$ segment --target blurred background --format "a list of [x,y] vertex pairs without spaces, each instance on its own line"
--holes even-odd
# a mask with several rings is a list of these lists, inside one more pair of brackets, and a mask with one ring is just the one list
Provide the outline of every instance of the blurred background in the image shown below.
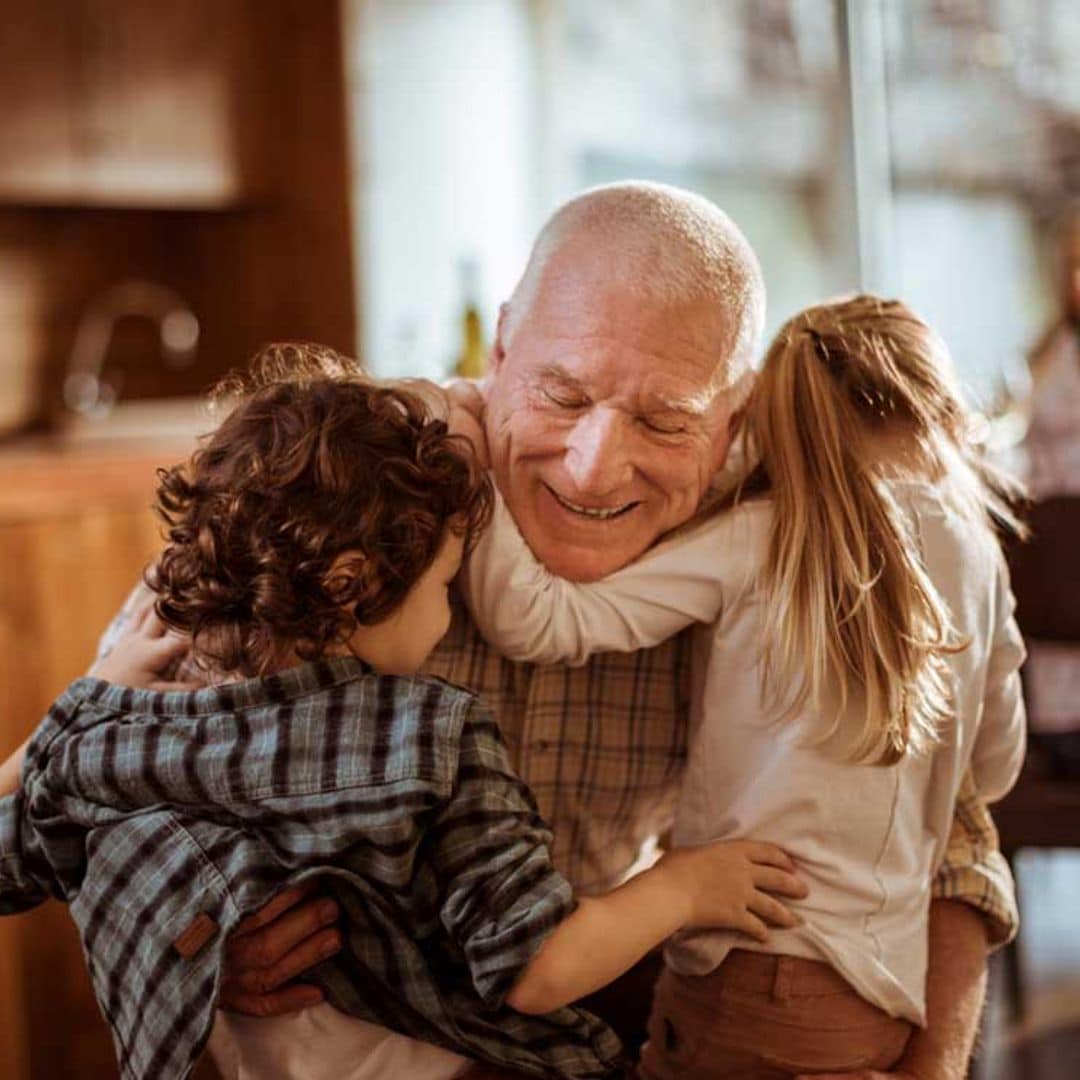
[[[317,340],[359,357],[378,375],[481,373],[498,305],[512,290],[538,226],[558,203],[584,186],[630,176],[668,181],[703,192],[736,218],[760,256],[769,289],[769,331],[802,306],[855,287],[900,295],[942,331],[995,452],[1028,473],[1036,496],[1036,542],[1013,557],[1022,621],[1034,648],[1026,679],[1036,738],[1029,772],[999,814],[1003,845],[1018,870],[1025,921],[1020,947],[998,959],[977,1074],[983,1078],[1080,1076],[1080,858],[1080,671],[1080,515],[1080,9],[1075,0],[339,0],[0,0],[0,675],[0,755],[19,744],[64,684],[87,667],[99,632],[159,543],[149,507],[155,467],[185,455],[208,422],[198,395],[267,340]],[[115,1077],[116,1069],[65,911],[56,906],[0,923],[0,1070],[5,1078]]]

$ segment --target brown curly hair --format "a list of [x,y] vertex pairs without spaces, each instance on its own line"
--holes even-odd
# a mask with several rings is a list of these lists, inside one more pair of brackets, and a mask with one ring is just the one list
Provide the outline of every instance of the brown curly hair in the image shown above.
[[413,391],[375,384],[351,361],[319,346],[272,346],[259,355],[247,376],[233,377],[219,388],[218,398],[233,399],[234,408],[187,463],[158,471],[157,512],[166,524],[167,546],[146,581],[157,594],[156,611],[167,624],[191,635],[196,656],[217,670],[251,677],[266,674],[288,651],[312,660],[349,638],[357,625],[378,623],[391,614],[434,561],[449,530],[471,539],[485,526],[491,514],[492,488],[466,440],[451,434]]

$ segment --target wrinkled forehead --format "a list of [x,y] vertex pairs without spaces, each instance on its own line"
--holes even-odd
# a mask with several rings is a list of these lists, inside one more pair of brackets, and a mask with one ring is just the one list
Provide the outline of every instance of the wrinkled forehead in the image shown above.
[[665,376],[693,386],[693,392],[708,395],[727,391],[742,379],[747,361],[736,354],[738,320],[729,307],[708,296],[653,287],[653,282],[632,276],[629,269],[594,254],[579,264],[562,260],[548,269],[517,318],[508,347],[532,364],[547,365],[561,358],[580,371],[591,362],[616,367],[620,378],[634,381]]

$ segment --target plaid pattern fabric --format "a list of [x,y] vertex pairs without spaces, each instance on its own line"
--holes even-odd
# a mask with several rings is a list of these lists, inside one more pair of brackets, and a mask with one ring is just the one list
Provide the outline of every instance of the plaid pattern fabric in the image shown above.
[[504,658],[480,637],[463,606],[456,603],[451,629],[427,663],[426,671],[474,690],[493,709],[517,771],[533,791],[545,819],[553,824],[553,862],[578,891],[588,894],[609,890],[626,878],[649,844],[670,828],[686,758],[690,709],[690,635],[686,632],[654,648],[632,654],[610,653],[594,656],[586,666],[576,668],[515,663]]
[[[492,707],[515,768],[536,795],[542,816],[553,827],[553,862],[578,891],[586,894],[604,891],[627,877],[653,840],[669,831],[686,756],[689,714],[691,629],[653,649],[631,654],[600,654],[582,668],[516,664],[502,657],[480,637],[463,607],[458,604],[451,629],[429,661],[427,671],[475,691]],[[946,854],[933,885],[932,897],[967,902],[984,916],[992,945],[1004,945],[1015,937],[1019,924],[1015,887],[1008,864],[1000,853],[996,827],[968,772],[961,785]],[[104,655],[126,627],[128,611],[147,589],[139,584],[103,636],[98,653]],[[179,674],[196,677],[199,671],[186,661]]]
[[352,657],[304,665],[268,678],[164,695],[81,678],[58,700],[30,743],[20,791],[0,802],[0,914],[21,910],[52,896],[67,900],[81,934],[95,993],[112,1029],[125,1080],[187,1076],[210,1031],[226,936],[244,914],[257,910],[285,885],[321,874],[344,911],[345,949],[309,974],[340,1010],[461,1053],[536,1075],[600,1077],[619,1067],[621,1047],[610,1029],[582,1009],[567,1008],[543,1017],[522,1016],[502,1004],[506,992],[549,932],[574,908],[569,884],[551,867],[548,832],[527,789],[510,770],[494,721],[473,695],[437,679],[381,677]]
[[[580,668],[519,664],[506,660],[482,639],[463,608],[457,609],[451,630],[429,661],[427,671],[469,687],[491,705],[520,777],[531,787],[554,834],[553,858],[557,867],[582,893],[607,890],[627,876],[651,839],[668,832],[687,752],[690,681],[691,629],[657,647],[632,654],[598,654]],[[1003,944],[1014,938],[1019,924],[1014,885],[1007,863],[1000,853],[994,823],[968,772],[961,787],[944,860],[933,885],[933,896],[966,902],[984,915],[992,943]]]
[[1014,880],[1009,865],[1000,850],[997,830],[986,804],[979,795],[969,769],[962,779],[945,857],[934,881],[932,894],[934,898],[961,901],[974,907],[983,914],[991,947],[995,949],[1011,942],[1019,929],[1019,917]]

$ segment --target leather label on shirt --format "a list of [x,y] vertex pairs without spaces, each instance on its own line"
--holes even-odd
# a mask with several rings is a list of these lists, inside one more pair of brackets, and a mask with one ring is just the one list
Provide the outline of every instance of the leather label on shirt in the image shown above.
[[182,958],[190,960],[196,956],[217,933],[219,928],[217,923],[206,912],[201,912],[192,922],[173,942],[173,947]]

